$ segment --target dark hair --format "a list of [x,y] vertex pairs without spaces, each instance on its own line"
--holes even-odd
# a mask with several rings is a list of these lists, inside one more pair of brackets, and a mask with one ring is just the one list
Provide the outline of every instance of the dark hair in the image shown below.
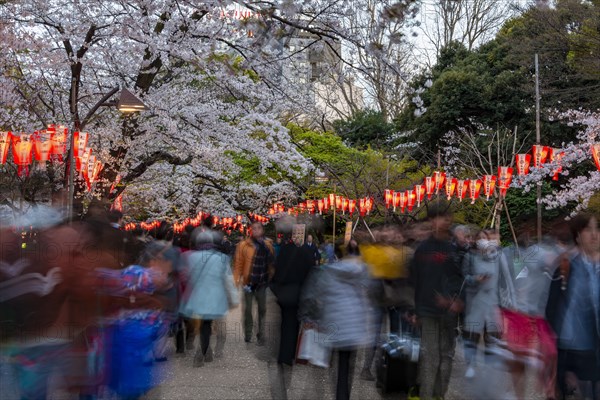
[[449,207],[448,202],[440,200],[435,202],[430,203],[427,210],[427,218],[430,220],[434,218],[452,216],[452,212]]
[[570,230],[573,238],[576,244],[578,244],[578,237],[581,232],[588,226],[591,220],[595,218],[595,216],[591,214],[587,213],[581,213],[572,218],[569,224]]
[[121,211],[117,210],[110,210],[108,214],[108,218],[109,222],[114,223],[116,223],[123,218],[123,214]]

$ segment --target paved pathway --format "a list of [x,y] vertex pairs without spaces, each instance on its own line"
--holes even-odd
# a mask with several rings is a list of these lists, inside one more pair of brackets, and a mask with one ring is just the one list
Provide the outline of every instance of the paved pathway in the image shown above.
[[[268,344],[262,348],[253,343],[244,343],[241,322],[241,308],[232,311],[227,318],[228,331],[224,357],[199,368],[192,367],[194,351],[189,351],[185,356],[175,355],[173,344],[167,362],[160,363],[159,372],[163,383],[144,397],[148,400],[229,399],[272,399],[272,390],[277,388],[276,365],[273,361],[277,353],[278,308],[271,296],[268,302]],[[464,379],[464,364],[462,360],[462,349],[457,346],[457,356],[447,400],[471,400],[512,399],[510,380],[505,372],[492,368],[484,368],[478,371],[477,378],[470,382]],[[322,369],[317,367],[302,365],[295,365],[291,373],[288,395],[289,400],[306,399],[334,399],[334,369]],[[363,355],[360,351],[357,359],[351,399],[405,399],[403,395],[380,396],[373,382],[361,380],[358,376],[362,362]],[[56,390],[52,396],[53,400],[72,400],[74,396]],[[0,377],[0,383],[7,384],[7,376],[4,371]],[[538,400],[542,397],[531,395],[527,399]],[[13,400],[5,397],[1,400]]]

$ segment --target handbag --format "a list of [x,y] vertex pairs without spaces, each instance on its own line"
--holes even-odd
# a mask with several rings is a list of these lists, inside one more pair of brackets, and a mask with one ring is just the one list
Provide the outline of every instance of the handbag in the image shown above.
[[316,328],[310,325],[303,325],[300,331],[298,341],[296,359],[297,363],[302,364],[309,363],[316,366],[324,368],[328,368],[330,364],[331,350],[324,344],[325,338],[323,334],[319,332]]

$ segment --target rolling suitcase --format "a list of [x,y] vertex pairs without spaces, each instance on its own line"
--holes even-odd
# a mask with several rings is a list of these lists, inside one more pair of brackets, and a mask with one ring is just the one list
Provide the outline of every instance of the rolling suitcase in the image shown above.
[[419,340],[414,338],[402,339],[390,334],[390,339],[380,348],[377,365],[376,380],[376,384],[382,394],[400,392],[409,393],[409,390],[417,385]]

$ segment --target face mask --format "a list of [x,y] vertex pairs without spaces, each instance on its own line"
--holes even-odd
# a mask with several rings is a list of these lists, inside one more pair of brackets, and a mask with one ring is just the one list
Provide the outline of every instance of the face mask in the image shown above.
[[476,242],[477,248],[483,250],[484,250],[491,245],[490,241],[486,239],[478,239]]

